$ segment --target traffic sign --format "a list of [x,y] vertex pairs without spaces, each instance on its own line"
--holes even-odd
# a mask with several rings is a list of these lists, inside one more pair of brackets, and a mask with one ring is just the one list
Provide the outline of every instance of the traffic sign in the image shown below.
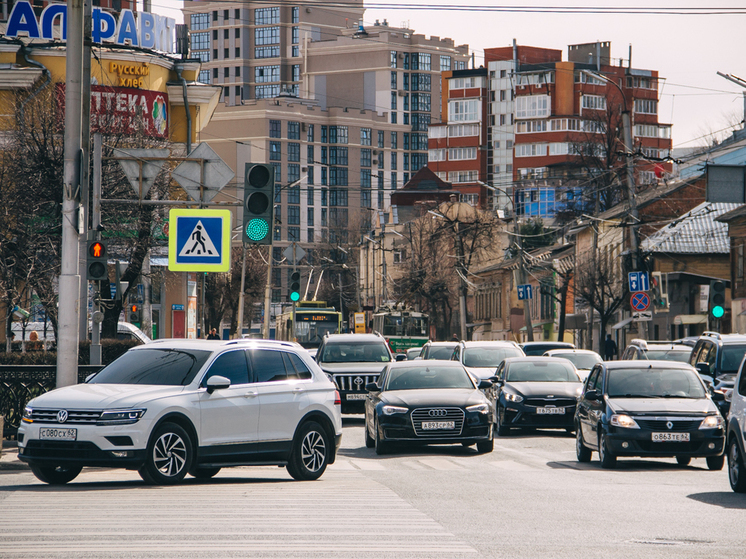
[[641,272],[629,272],[628,276],[629,284],[629,288],[630,292],[636,292],[649,291],[649,280],[647,272]]
[[632,294],[630,302],[631,306],[634,311],[645,311],[649,308],[650,304],[650,298],[646,293],[642,292],[638,292]]
[[523,284],[517,286],[518,298],[520,300],[532,299],[533,295],[532,284]]
[[635,322],[652,321],[652,315],[653,315],[652,311],[639,311],[637,312],[633,312],[632,315],[633,321]]
[[295,242],[292,242],[291,245],[284,250],[283,253],[289,264],[295,265],[299,263],[306,255],[306,251]]
[[205,272],[225,272],[230,270],[231,214],[230,210],[190,209],[172,209],[169,213],[169,270],[174,271]]
[[209,202],[236,175],[233,171],[217,154],[207,143],[200,143],[187,157],[192,160],[184,161],[175,168],[172,174],[172,178],[181,185],[184,190],[196,201]]

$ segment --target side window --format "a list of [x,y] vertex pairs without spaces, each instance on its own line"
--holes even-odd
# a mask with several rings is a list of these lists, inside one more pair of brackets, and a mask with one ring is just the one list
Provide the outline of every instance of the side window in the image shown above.
[[254,382],[271,382],[287,380],[288,377],[283,358],[283,352],[268,350],[257,350],[249,350],[252,362],[252,369],[254,373]]
[[706,344],[709,346],[709,350],[707,353],[705,361],[707,362],[711,371],[715,370],[717,354],[717,346],[714,344]]
[[451,360],[454,360],[459,361],[459,347],[457,346],[454,350],[454,351],[451,357]]
[[596,366],[591,372],[586,380],[585,392],[586,391],[593,389],[596,379],[599,374],[600,369]]
[[283,358],[285,362],[286,369],[289,377],[299,379],[311,379],[312,375],[310,371],[303,361],[295,354],[287,353],[283,353]]
[[219,375],[228,378],[232,385],[247,384],[249,381],[248,369],[245,352],[240,350],[223,353],[211,365],[203,381],[203,386],[206,386],[206,381],[212,376]]
[[738,378],[738,394],[746,396],[746,359],[742,363],[740,374]]
[[603,389],[604,373],[603,369],[599,366],[598,374],[595,379],[593,387],[596,390],[600,393],[603,393]]
[[499,365],[495,374],[495,375],[498,379],[500,381],[504,380],[505,366],[504,362]]
[[696,363],[700,362],[699,357],[701,353],[702,346],[701,344],[697,344],[690,355],[689,364],[695,367]]

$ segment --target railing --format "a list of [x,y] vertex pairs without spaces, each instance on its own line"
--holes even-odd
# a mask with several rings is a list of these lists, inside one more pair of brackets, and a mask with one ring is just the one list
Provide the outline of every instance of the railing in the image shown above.
[[[15,436],[26,404],[33,398],[51,390],[56,387],[56,365],[0,365],[0,415],[5,417],[3,433],[3,438]],[[102,366],[87,366],[79,365],[78,370],[78,383],[84,382],[86,377],[102,369]]]

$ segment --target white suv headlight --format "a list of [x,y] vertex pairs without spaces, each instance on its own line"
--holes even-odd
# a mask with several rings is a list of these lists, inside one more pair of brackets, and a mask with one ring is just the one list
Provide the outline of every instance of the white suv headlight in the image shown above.
[[119,425],[134,424],[143,416],[147,409],[127,409],[125,410],[107,410],[103,411],[97,421],[97,425]]

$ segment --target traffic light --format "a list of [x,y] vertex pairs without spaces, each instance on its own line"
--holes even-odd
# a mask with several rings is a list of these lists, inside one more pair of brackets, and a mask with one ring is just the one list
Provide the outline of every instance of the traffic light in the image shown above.
[[650,294],[651,304],[655,312],[669,312],[669,303],[667,291],[667,281],[664,285],[662,272],[653,272],[651,276],[651,290]]
[[108,267],[107,263],[108,257],[107,247],[105,243],[101,241],[88,241],[87,246],[87,259],[86,276],[87,280],[108,280]]
[[290,277],[290,290],[289,297],[290,301],[295,302],[300,301],[300,271],[294,270]]
[[725,313],[725,282],[718,280],[711,280],[710,285],[708,306],[709,312],[709,317],[719,319],[723,317]]
[[243,222],[243,244],[269,245],[272,241],[274,198],[274,166],[270,164],[255,164],[247,163],[245,168]]
[[142,323],[142,309],[140,305],[136,303],[128,305],[127,316],[127,322],[134,323]]

